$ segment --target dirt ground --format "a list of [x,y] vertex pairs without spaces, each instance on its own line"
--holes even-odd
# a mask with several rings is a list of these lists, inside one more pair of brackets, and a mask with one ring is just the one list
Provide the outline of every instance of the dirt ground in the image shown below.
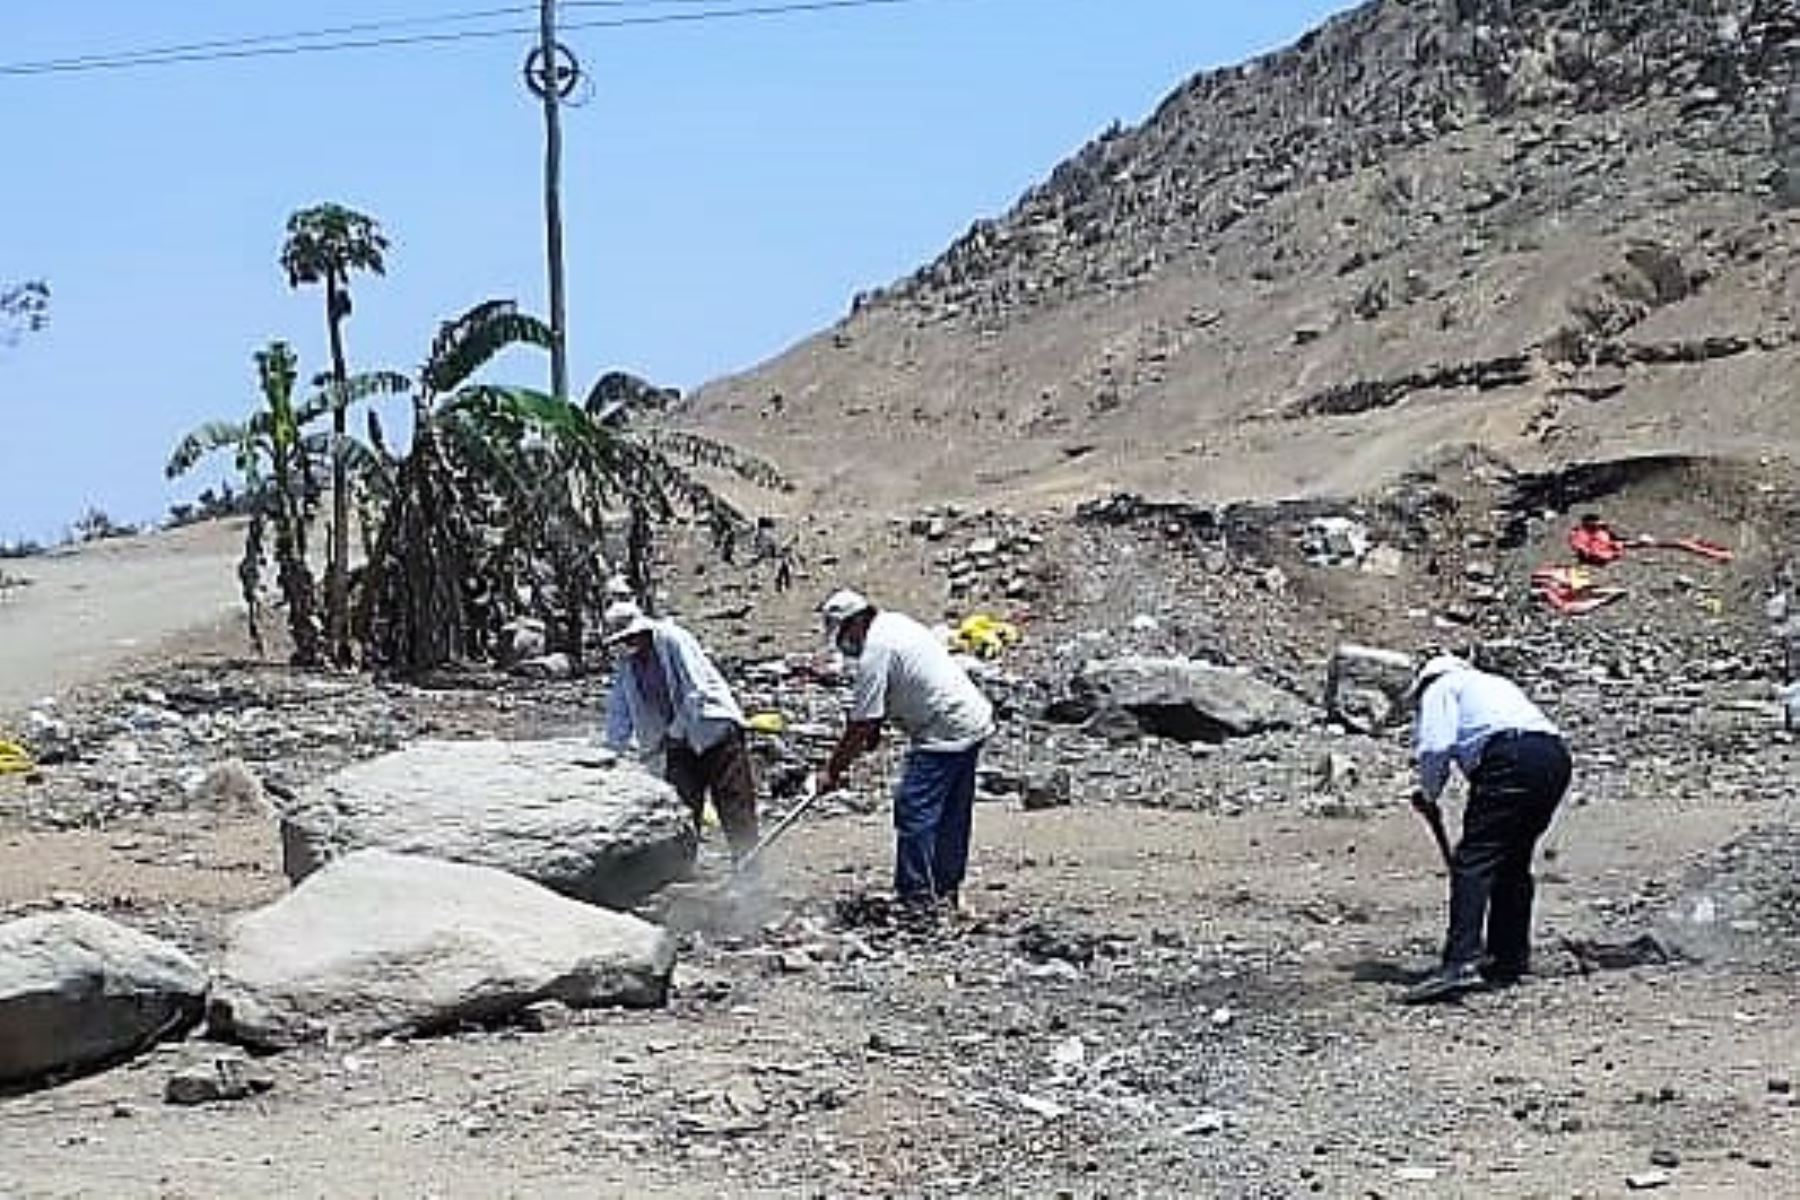
[[[1397,978],[1427,958],[1438,934],[1443,896],[1423,831],[1401,807],[1366,820],[1082,809],[1036,814],[991,804],[979,814],[974,886],[985,925],[842,970],[778,973],[759,943],[721,940],[685,964],[668,1013],[586,1014],[548,1032],[484,1031],[444,1039],[303,1051],[273,1060],[276,1090],[247,1106],[198,1112],[163,1105],[159,1090],[181,1046],[52,1091],[0,1101],[0,1196],[1114,1195],[1614,1195],[1656,1155],[1677,1157],[1672,1195],[1799,1195],[1800,1117],[1790,1090],[1800,1059],[1791,1019],[1800,991],[1791,975],[1650,967],[1601,975],[1558,974],[1448,1009],[1420,1013],[1393,1005]],[[73,889],[130,920],[170,910],[219,916],[281,892],[269,823],[238,819],[181,830],[121,829],[0,840],[0,906]],[[1792,796],[1727,808],[1648,797],[1566,812],[1550,840],[1558,855],[1543,888],[1542,940],[1593,928],[1594,914],[1753,823],[1794,819]],[[879,884],[888,853],[884,814],[804,825],[780,856],[771,913],[821,911],[834,897]],[[1138,1056],[1141,1075],[1118,1111],[1076,1094],[1066,1115],[1035,1116],[991,1081],[1032,1076],[1072,1036],[1096,1055]],[[1039,918],[1101,932],[1120,949],[1077,974],[1021,983],[1008,932]],[[747,1079],[769,1107],[739,1127],[682,1120]]]
[[166,653],[172,638],[241,623],[236,567],[243,541],[240,522],[208,522],[183,529],[101,542],[67,552],[8,562],[6,574],[29,582],[0,591],[0,717],[77,686],[94,683],[131,664]]
[[[169,1075],[215,1049],[193,1039],[82,1080],[0,1100],[0,1197],[983,1196],[1623,1196],[1632,1176],[1677,1196],[1800,1196],[1799,1002],[1792,959],[1660,963],[1594,971],[1564,941],[1622,943],[1652,928],[1699,864],[1746,831],[1799,825],[1800,749],[1755,699],[1763,581],[1787,527],[1741,516],[1732,492],[1679,472],[1605,501],[1620,521],[1721,535],[1751,552],[1731,572],[1657,558],[1631,568],[1632,599],[1579,627],[1547,621],[1523,597],[1505,619],[1559,682],[1552,696],[1574,739],[1579,775],[1540,864],[1539,973],[1524,985],[1423,1012],[1393,1002],[1440,940],[1445,888],[1428,835],[1404,806],[1403,736],[1354,738],[1322,728],[1202,750],[1151,742],[1107,748],[1033,721],[1006,728],[987,757],[1006,772],[1055,756],[1081,779],[1071,808],[1026,813],[1011,794],[979,806],[972,889],[978,920],[924,936],[867,917],[864,898],[884,887],[891,849],[879,771],[859,778],[868,811],[830,811],[802,822],[771,863],[766,896],[734,912],[678,898],[660,913],[684,935],[673,1003],[665,1012],[552,1013],[530,1025],[300,1050],[266,1060],[274,1090],[241,1104],[185,1109],[162,1102]],[[80,903],[215,959],[228,919],[285,891],[272,819],[167,799],[52,826],[34,816],[108,792],[106,747],[128,739],[146,756],[168,730],[114,725],[143,705],[143,685],[101,720],[94,756],[39,784],[0,780],[0,915]],[[1419,584],[1287,565],[1287,593],[1259,591],[1260,560],[1212,575],[1153,519],[1144,531],[1059,527],[1042,552],[1059,558],[1075,616],[1117,628],[1148,609],[1171,630],[1216,624],[1220,647],[1268,672],[1370,629],[1355,614],[1382,611],[1394,637],[1415,619],[1391,601]],[[565,685],[541,708],[523,694],[403,693],[347,677],[304,678],[266,668],[246,697],[254,725],[205,715],[209,753],[240,755],[292,783],[329,766],[364,724],[402,736],[574,732],[599,705],[599,683]],[[853,570],[933,595],[937,547],[890,526]],[[800,645],[805,604],[839,567],[815,554],[786,611],[742,623],[741,640],[766,654]],[[1304,779],[1332,746],[1354,759],[1364,777],[1353,798],[1320,804]],[[729,624],[704,613],[738,604],[716,572],[678,581],[697,625],[717,639]],[[1520,578],[1561,534],[1550,521],[1494,568]],[[1033,627],[1032,654],[1074,635],[1047,602]],[[199,672],[227,670],[191,639],[168,652]],[[1455,596],[1464,571],[1440,554],[1431,567]],[[112,783],[145,799],[160,786],[147,776]],[[260,676],[220,675],[227,697]]]

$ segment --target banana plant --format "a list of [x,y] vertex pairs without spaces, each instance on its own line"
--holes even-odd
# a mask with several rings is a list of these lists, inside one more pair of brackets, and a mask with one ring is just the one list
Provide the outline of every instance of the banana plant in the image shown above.
[[[725,470],[764,487],[785,486],[780,474],[765,462],[697,435],[641,426],[613,408],[594,412],[533,389],[475,382],[478,372],[506,349],[522,345],[549,348],[551,330],[507,301],[490,301],[443,324],[417,377],[412,445],[403,459],[390,459],[386,473],[392,482],[357,621],[371,660],[411,674],[493,654],[505,623],[524,614],[544,619],[553,647],[579,653],[586,627],[604,605],[607,569],[602,552],[609,524],[624,515],[640,535],[676,519],[695,518],[716,535],[749,527],[742,512],[701,478],[699,469]],[[374,428],[371,445],[385,442]]]
[[[242,422],[208,421],[182,438],[172,451],[164,473],[171,480],[186,474],[208,455],[228,451],[243,482],[249,515],[238,573],[252,641],[260,654],[264,648],[260,598],[264,568],[272,550],[278,586],[286,605],[295,665],[319,666],[323,648],[315,582],[309,559],[308,537],[331,465],[331,441],[323,434],[307,428],[332,411],[335,389],[322,380],[316,393],[297,403],[298,359],[286,342],[275,341],[254,355],[262,406]],[[409,381],[393,372],[379,372],[351,378],[345,391],[353,403],[408,390]],[[272,549],[266,542],[271,529],[275,537]]]

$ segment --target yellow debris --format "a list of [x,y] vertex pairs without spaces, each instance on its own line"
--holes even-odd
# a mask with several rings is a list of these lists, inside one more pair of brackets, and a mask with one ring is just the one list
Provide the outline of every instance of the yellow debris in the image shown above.
[[36,770],[37,764],[25,747],[16,742],[0,739],[0,775],[17,774],[25,774]]
[[955,649],[982,659],[996,659],[1022,638],[1018,626],[987,613],[975,613],[965,618],[952,633],[952,644]]
[[784,716],[777,712],[760,712],[749,717],[746,723],[751,731],[759,734],[778,735],[786,731],[787,723]]

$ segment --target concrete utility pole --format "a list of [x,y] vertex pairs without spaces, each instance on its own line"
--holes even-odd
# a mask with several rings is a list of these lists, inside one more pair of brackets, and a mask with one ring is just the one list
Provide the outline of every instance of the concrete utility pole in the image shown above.
[[579,72],[573,56],[556,41],[556,0],[541,0],[540,44],[527,62],[526,77],[529,88],[541,98],[544,110],[545,134],[544,198],[552,348],[552,393],[559,399],[568,399],[567,335],[560,186],[561,164],[560,108],[563,100],[573,91]]

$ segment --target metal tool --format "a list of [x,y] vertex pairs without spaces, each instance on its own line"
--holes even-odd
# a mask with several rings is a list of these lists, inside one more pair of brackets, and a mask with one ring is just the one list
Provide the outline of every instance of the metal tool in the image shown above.
[[1420,795],[1415,795],[1412,800],[1412,807],[1426,822],[1432,833],[1447,872],[1452,869],[1453,853],[1440,805]]
[[740,877],[750,870],[768,848],[781,838],[825,793],[819,788],[817,775],[808,775],[800,800],[777,822],[763,834],[755,845],[738,860],[734,868],[734,877]]

